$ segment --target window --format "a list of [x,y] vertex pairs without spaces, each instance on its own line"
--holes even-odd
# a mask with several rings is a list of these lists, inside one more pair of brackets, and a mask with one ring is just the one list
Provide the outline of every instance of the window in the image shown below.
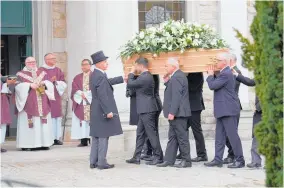
[[170,19],[177,20],[185,19],[185,1],[151,1],[139,0],[139,6],[138,4],[139,12],[139,30],[154,26],[159,26],[160,23]]

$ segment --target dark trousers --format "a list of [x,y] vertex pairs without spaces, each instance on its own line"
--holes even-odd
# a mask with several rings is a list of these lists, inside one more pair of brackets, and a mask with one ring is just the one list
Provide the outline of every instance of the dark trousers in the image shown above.
[[[232,146],[231,145],[229,141],[228,136],[226,138],[226,145],[228,148],[228,156],[226,157],[234,159],[235,157]],[[237,127],[239,124],[240,114],[238,114],[237,117]]]
[[155,157],[161,160],[163,160],[163,153],[160,142],[159,137],[158,130],[156,126],[156,120],[157,112],[151,112],[149,113],[139,114],[139,119],[136,132],[136,148],[134,154],[134,158],[140,159],[143,147],[146,138],[147,136],[153,149],[153,153]]
[[222,162],[223,160],[224,148],[225,150],[226,136],[227,136],[232,147],[233,151],[235,155],[235,160],[238,161],[242,161],[244,160],[243,155],[242,144],[238,134],[238,117],[236,116],[224,116],[226,117],[217,118],[216,130],[215,137],[215,157],[214,159],[219,162]]
[[253,120],[252,137],[251,154],[252,161],[250,162],[254,163],[261,164],[262,160],[259,153],[258,152],[258,142],[254,134],[254,130],[258,123],[261,121],[262,117],[262,113],[257,111],[256,111],[253,116]]
[[201,111],[192,111],[191,114],[192,114],[189,118],[188,122],[188,126],[191,127],[195,141],[196,145],[197,156],[199,157],[203,157],[207,156],[206,148],[205,145],[205,141],[202,130],[201,123]]
[[[149,139],[148,138],[147,136],[146,139],[145,143],[143,147],[143,150],[146,155],[150,155],[151,156],[153,152],[153,148],[152,147]],[[161,111],[158,111],[156,115],[156,119],[155,124],[157,128],[157,129],[159,133],[159,118]],[[159,137],[159,134],[158,135]]]
[[100,166],[103,166],[107,164],[106,158],[108,147],[108,142],[109,138],[104,138],[92,137],[92,141],[90,157],[90,164],[96,164]]
[[179,117],[175,117],[175,119],[171,121],[169,121],[169,124],[168,141],[165,154],[165,161],[170,162],[168,163],[174,164],[175,162],[178,148],[180,148],[181,153],[181,157],[182,159],[187,161],[191,161],[190,152],[190,146],[188,137],[187,132],[187,126],[188,118],[182,117],[184,118]]

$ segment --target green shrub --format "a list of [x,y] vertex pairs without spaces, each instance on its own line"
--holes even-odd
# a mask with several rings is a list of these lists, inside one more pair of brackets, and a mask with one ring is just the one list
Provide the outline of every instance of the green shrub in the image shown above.
[[256,11],[256,15],[250,28],[251,33],[253,37],[254,42],[252,43],[237,31],[237,36],[243,44],[242,48],[243,52],[243,60],[249,69],[253,71],[257,85],[256,86],[256,93],[260,100],[262,109],[262,120],[257,127],[255,131],[259,144],[259,152],[265,156],[266,160],[266,186],[271,187],[283,187],[283,1],[256,1],[255,5]]

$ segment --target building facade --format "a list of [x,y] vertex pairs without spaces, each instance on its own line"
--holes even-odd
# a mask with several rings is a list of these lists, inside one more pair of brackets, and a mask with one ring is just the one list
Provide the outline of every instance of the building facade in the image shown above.
[[[107,72],[109,77],[114,76],[123,75],[123,66],[120,58],[117,58],[119,54],[119,48],[136,33],[141,29],[156,25],[167,19],[183,19],[190,22],[196,22],[208,24],[215,28],[219,33],[228,43],[238,59],[238,65],[243,74],[251,77],[251,73],[241,66],[241,56],[240,42],[235,37],[234,27],[242,32],[245,36],[249,36],[249,27],[255,13],[253,6],[253,2],[244,0],[223,1],[140,1],[136,0],[114,1],[62,1],[33,1],[1,2],[1,60],[2,62],[1,73],[5,75],[10,74],[14,74],[23,67],[23,63],[26,56],[32,55],[36,57],[39,66],[42,65],[44,55],[49,52],[53,52],[57,55],[58,61],[58,66],[64,71],[66,79],[68,83],[68,90],[65,95],[63,103],[64,109],[63,113],[66,114],[67,122],[66,137],[68,140],[69,134],[69,128],[71,121],[71,100],[67,101],[70,95],[70,88],[73,77],[80,72],[80,64],[82,59],[89,58],[91,54],[99,50],[103,50],[109,57],[109,69]],[[129,100],[125,96],[125,84],[115,86],[114,93],[123,124],[127,126],[129,109]],[[212,100],[213,94],[204,83],[204,97],[206,108],[202,115],[202,123],[214,123]],[[240,86],[240,99],[244,108],[249,109],[253,99],[253,92],[246,87]],[[10,135],[14,135],[16,127],[16,118],[14,118],[14,122],[10,130]],[[163,95],[163,86],[161,86],[160,94]]]

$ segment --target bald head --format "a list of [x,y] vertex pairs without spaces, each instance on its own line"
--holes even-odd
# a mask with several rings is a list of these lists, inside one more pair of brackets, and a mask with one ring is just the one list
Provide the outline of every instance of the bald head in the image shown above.
[[27,57],[25,61],[25,64],[28,69],[35,69],[37,67],[36,60],[34,57]]
[[34,57],[30,56],[31,57],[28,57],[25,59],[25,63],[29,62],[33,62],[34,61],[35,63],[36,59]]
[[44,56],[44,60],[46,64],[47,65],[51,67],[56,65],[56,58],[55,54],[51,53],[48,53]]

